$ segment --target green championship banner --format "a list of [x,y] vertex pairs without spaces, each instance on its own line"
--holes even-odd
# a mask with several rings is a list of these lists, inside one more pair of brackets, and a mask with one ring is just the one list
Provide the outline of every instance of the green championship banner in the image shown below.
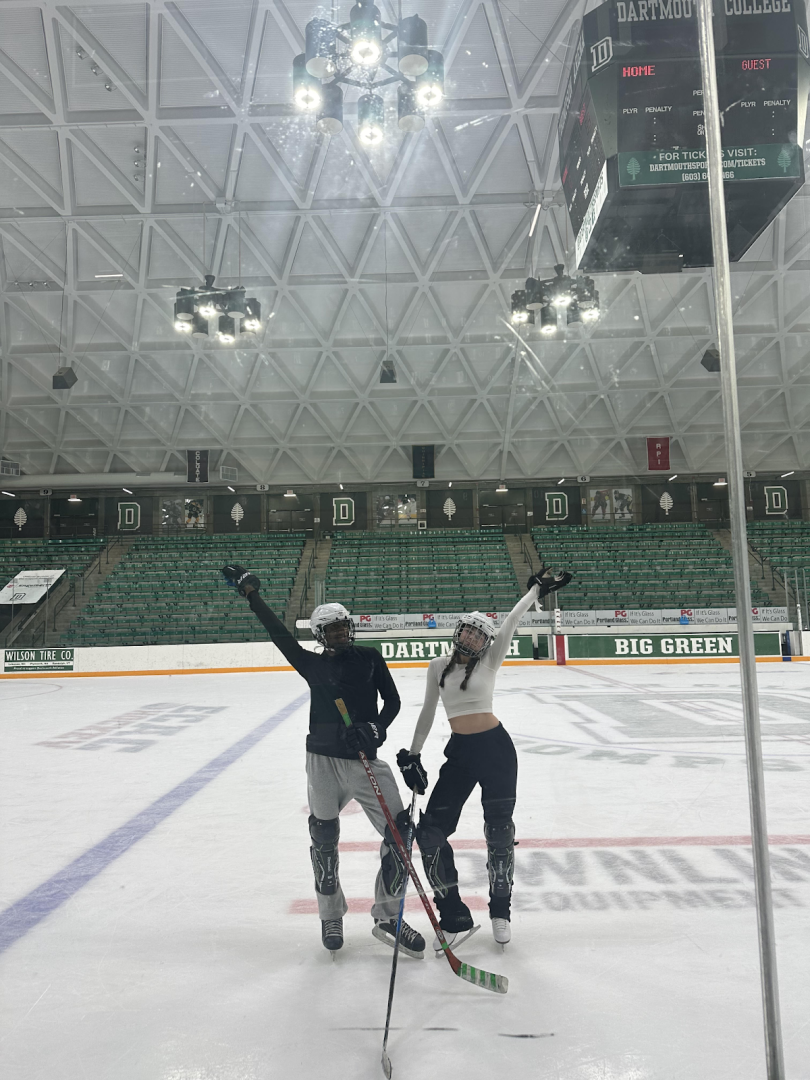
[[[707,181],[706,149],[668,149],[624,152],[618,154],[619,185],[626,187]],[[797,147],[793,144],[774,143],[741,147],[723,147],[723,178],[729,180],[799,177],[801,167]]]
[[[618,636],[608,635],[572,635],[567,637],[568,659],[605,658],[662,658],[685,657],[738,657],[738,634],[691,634]],[[754,633],[756,656],[781,656],[780,636],[777,632]]]
[[[436,637],[374,639],[359,635],[354,644],[375,648],[381,653],[384,659],[394,661],[426,661],[439,656],[450,656],[452,652],[452,637]],[[511,645],[506,658],[533,658],[532,635],[521,635],[513,638]],[[545,636],[542,640],[544,646]]]
[[8,649],[4,650],[3,673],[11,673],[71,672],[74,668],[74,648],[56,648],[54,649]]

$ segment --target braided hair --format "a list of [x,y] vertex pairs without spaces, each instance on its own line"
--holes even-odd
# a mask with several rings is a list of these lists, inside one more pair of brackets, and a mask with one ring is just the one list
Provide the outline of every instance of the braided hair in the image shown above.
[[[465,669],[465,676],[460,686],[460,690],[466,690],[469,679],[480,658],[476,656],[470,658],[467,663]],[[451,656],[450,661],[442,673],[439,684],[441,688],[444,688],[445,682],[445,677],[455,668],[457,652]]]

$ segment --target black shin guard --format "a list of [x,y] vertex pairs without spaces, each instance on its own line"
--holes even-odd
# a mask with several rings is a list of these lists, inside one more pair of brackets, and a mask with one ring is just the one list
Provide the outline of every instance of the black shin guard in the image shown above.
[[460,897],[457,886],[453,886],[443,897],[435,897],[435,902],[440,914],[440,927],[447,933],[459,933],[472,929],[474,922],[469,909]]
[[311,814],[308,820],[312,844],[310,849],[314,875],[316,891],[324,895],[333,895],[338,889],[338,843],[340,828],[339,818],[321,820]]
[[431,815],[422,813],[416,829],[416,835],[426,875],[434,891],[437,901],[447,896],[450,890],[458,886],[458,877],[454,861],[453,852],[444,833],[434,822]]
[[499,824],[485,824],[485,833],[488,856],[487,864],[490,890],[490,913],[493,918],[508,918],[514,874],[514,844],[515,828],[512,820]]
[[[390,828],[387,824],[384,835],[384,841],[388,848],[388,852],[382,857],[382,876],[385,889],[390,896],[397,896],[401,893],[408,875],[406,866]],[[407,837],[409,826],[409,814],[407,810],[402,810],[396,817],[397,828],[403,843],[407,844]]]

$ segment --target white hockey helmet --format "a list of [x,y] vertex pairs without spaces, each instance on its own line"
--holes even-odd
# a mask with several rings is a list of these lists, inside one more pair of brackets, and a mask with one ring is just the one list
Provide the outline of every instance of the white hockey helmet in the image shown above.
[[[480,659],[490,646],[495,635],[495,628],[491,619],[486,615],[478,611],[463,615],[458,621],[453,636],[453,644],[455,651],[471,658]],[[460,638],[465,629],[464,641]]]
[[346,623],[348,631],[348,646],[354,642],[355,634],[355,624],[348,610],[342,605],[338,603],[326,603],[315,608],[310,618],[310,627],[314,637],[322,646],[327,647],[325,631],[328,626],[338,623]]

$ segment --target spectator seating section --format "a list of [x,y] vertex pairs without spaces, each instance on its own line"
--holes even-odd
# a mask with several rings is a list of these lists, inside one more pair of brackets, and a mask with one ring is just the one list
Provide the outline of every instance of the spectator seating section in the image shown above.
[[799,520],[778,519],[780,520],[751,522],[748,525],[748,545],[761,556],[768,560],[775,569],[787,568],[810,569],[810,522]]
[[100,537],[95,538],[31,539],[0,539],[0,587],[4,586],[17,574],[23,571],[59,569],[63,567],[69,580],[78,576],[96,557],[106,541]]
[[510,556],[502,535],[498,533],[448,529],[436,529],[424,532],[349,532],[337,534],[332,545],[326,580],[327,601],[343,603],[353,614],[393,614],[413,612],[496,611],[511,610],[520,594]]
[[283,619],[304,546],[304,534],[267,535],[260,534],[139,538],[103,584],[89,605],[79,614],[63,637],[64,644],[84,646],[167,644],[266,640],[267,633],[243,599],[227,585],[219,570],[228,562],[241,563],[261,578],[263,600]]
[[[735,599],[731,556],[703,524],[669,523],[620,526],[549,526],[532,529],[532,538],[540,558],[552,567],[571,571],[574,579],[559,596],[560,607],[570,609],[637,609],[734,607]],[[758,605],[768,605],[771,599],[752,581],[752,601]]]

